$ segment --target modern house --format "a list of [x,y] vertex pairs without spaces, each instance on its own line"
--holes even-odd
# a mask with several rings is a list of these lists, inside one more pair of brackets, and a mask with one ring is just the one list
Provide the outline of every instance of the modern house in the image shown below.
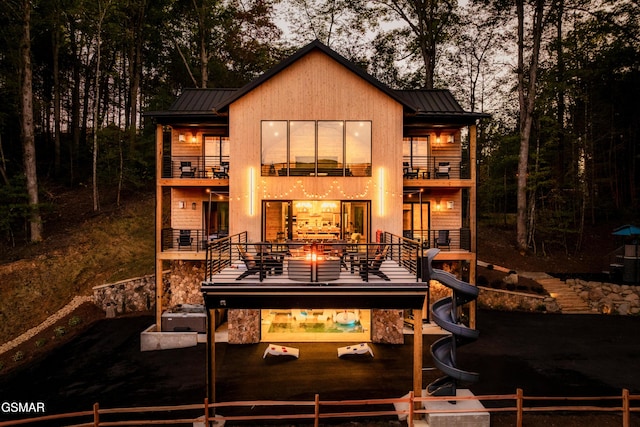
[[156,283],[170,283],[157,289],[157,330],[163,329],[162,314],[176,304],[206,304],[209,316],[208,337],[213,338],[215,328],[228,319],[229,343],[280,342],[314,340],[357,342],[401,343],[403,325],[420,322],[429,293],[429,280],[423,275],[422,254],[426,248],[441,248],[434,262],[474,284],[476,263],[476,124],[485,114],[464,111],[448,90],[392,90],[320,42],[314,41],[252,82],[239,89],[186,89],[167,111],[147,113],[157,122]]

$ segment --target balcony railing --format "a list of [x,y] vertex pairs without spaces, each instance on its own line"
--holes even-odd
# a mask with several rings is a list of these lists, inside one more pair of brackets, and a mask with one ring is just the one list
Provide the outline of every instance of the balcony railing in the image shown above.
[[249,243],[246,232],[208,242],[207,247],[205,280],[226,281],[242,284],[237,280],[257,281],[261,282],[274,280],[280,282],[287,280],[309,283],[337,280],[349,282],[367,282],[374,280],[413,282],[420,281],[420,261],[423,257],[424,249],[415,241],[406,238],[385,233],[382,242],[368,243],[352,243],[344,241],[334,241],[323,243],[294,240],[290,241]]
[[405,179],[470,179],[470,174],[469,159],[465,156],[403,156],[403,173]]
[[161,242],[162,244],[161,251],[181,251],[204,252],[207,248],[207,243],[209,242],[228,235],[228,233],[224,231],[211,231],[208,235],[205,230],[195,229],[179,229],[167,228],[162,230],[162,237]]
[[199,178],[222,179],[228,178],[229,164],[229,156],[163,156],[162,178]]
[[426,248],[438,248],[442,250],[471,250],[471,232],[469,228],[461,228],[459,229],[442,229],[420,230],[407,230],[403,232],[404,237],[420,242],[424,242],[422,247]]

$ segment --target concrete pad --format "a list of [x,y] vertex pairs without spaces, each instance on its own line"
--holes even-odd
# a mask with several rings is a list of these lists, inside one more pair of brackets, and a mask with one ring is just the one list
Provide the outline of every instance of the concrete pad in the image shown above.
[[196,346],[201,340],[200,335],[204,335],[204,340],[206,343],[206,334],[200,334],[196,332],[156,332],[156,325],[151,325],[140,334],[140,352],[149,351],[171,349],[183,348]]
[[[490,414],[487,412],[480,412],[484,407],[479,400],[460,400],[453,404],[448,401],[427,401],[423,402],[423,406],[426,410],[439,411],[460,411],[464,410],[469,412],[452,412],[450,413],[442,412],[431,414],[426,414],[425,419],[429,427],[490,427]],[[456,393],[456,397],[464,397],[473,396],[473,393],[467,389],[458,389]],[[423,390],[423,395],[426,395],[426,390]]]

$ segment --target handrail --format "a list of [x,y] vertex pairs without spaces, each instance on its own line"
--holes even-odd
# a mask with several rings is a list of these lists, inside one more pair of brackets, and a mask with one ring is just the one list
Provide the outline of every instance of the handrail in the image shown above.
[[[361,243],[354,243],[336,240],[320,242],[310,241],[256,242],[248,243],[246,231],[239,234],[207,242],[205,281],[210,281],[214,275],[221,272],[224,268],[238,266],[244,268],[244,263],[239,247],[253,257],[255,264],[251,273],[260,281],[264,281],[271,269],[277,274],[282,274],[284,256],[295,256],[298,251],[303,255],[314,253],[318,255],[323,254],[331,259],[340,259],[342,267],[349,263],[352,274],[356,262],[361,266],[375,269],[373,262],[382,250],[382,245],[388,246],[385,259],[395,261],[397,265],[414,275],[416,282],[422,279],[420,275],[422,270],[420,264],[423,250],[420,242],[388,233],[383,233],[379,242]],[[310,263],[308,267],[302,263],[292,263],[290,259],[286,267],[288,272],[294,271],[295,275],[301,277],[307,277],[310,282],[329,280],[323,274],[332,274],[325,269],[313,271]],[[360,274],[361,279],[365,282],[369,281],[368,274]],[[357,252],[357,258],[350,255]],[[277,253],[277,260],[272,251]]]
[[[576,412],[583,413],[620,413],[622,427],[631,427],[631,413],[640,413],[640,405],[632,406],[632,402],[640,402],[640,395],[631,395],[628,389],[623,389],[620,396],[584,396],[580,397],[538,396],[525,396],[523,390],[518,388],[514,394],[466,396],[433,396],[417,397],[411,392],[400,398],[367,399],[334,401],[334,400],[321,401],[317,393],[312,401],[241,401],[210,403],[206,398],[201,404],[102,409],[97,402],[91,410],[4,421],[0,421],[0,427],[9,427],[21,425],[38,425],[42,422],[56,420],[93,419],[76,424],[65,424],[74,427],[85,426],[89,427],[133,425],[137,426],[144,425],[190,424],[206,421],[205,425],[215,421],[275,421],[300,419],[313,420],[315,426],[319,426],[320,420],[334,418],[376,418],[394,416],[406,419],[409,427],[414,427],[414,421],[424,415],[447,413],[463,414],[468,412],[501,413],[509,412],[516,414],[516,427],[522,427],[525,414],[538,413]],[[426,408],[422,409],[423,403],[460,401],[471,400],[485,402],[504,402],[504,406],[464,409],[453,408],[435,410]],[[565,401],[603,402],[603,405],[569,405],[525,406],[526,401],[560,402]],[[242,415],[224,416],[217,412],[222,408],[233,408],[250,407],[255,415]],[[260,407],[283,408],[282,413],[255,414]],[[348,412],[321,412],[324,407],[349,407]],[[147,414],[149,419],[137,419],[123,420],[122,415]],[[185,414],[180,418],[166,418],[166,412],[179,412],[190,411],[190,415]],[[284,410],[299,406],[312,408],[312,411],[294,413]],[[115,413],[119,416],[117,421],[104,420]],[[606,405],[611,401],[619,401],[619,405]],[[381,408],[380,405],[391,405],[392,409]]]

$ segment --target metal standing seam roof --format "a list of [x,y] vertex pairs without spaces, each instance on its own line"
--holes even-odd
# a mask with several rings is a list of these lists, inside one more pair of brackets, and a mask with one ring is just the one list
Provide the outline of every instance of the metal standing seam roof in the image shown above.
[[448,89],[422,90],[394,90],[385,85],[367,73],[359,67],[320,42],[315,40],[292,55],[253,81],[239,89],[186,89],[174,102],[168,110],[157,112],[150,112],[145,115],[156,117],[177,117],[215,115],[224,110],[233,102],[263,83],[314,49],[320,50],[390,96],[404,106],[405,110],[408,114],[424,118],[432,117],[445,118],[451,117],[472,120],[488,117],[488,114],[464,111]]

